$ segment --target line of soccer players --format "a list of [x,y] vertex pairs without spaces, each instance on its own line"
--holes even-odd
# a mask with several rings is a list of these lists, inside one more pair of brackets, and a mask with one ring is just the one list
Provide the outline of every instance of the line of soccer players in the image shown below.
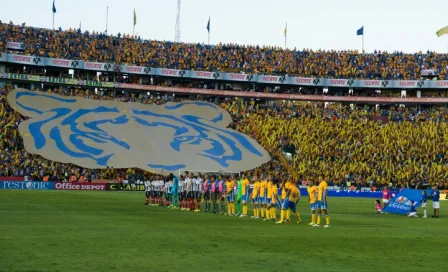
[[[204,212],[243,217],[248,217],[248,203],[252,203],[253,211],[253,218],[260,218],[266,221],[276,221],[277,217],[276,209],[280,209],[280,220],[275,223],[279,224],[290,222],[291,212],[295,215],[298,223],[303,223],[296,207],[300,199],[300,190],[290,179],[286,178],[280,181],[275,181],[271,175],[262,175],[248,179],[244,173],[240,179],[236,180],[234,176],[210,175],[203,176],[199,174],[195,176],[187,171],[185,177],[180,175],[180,179],[172,175],[164,180],[162,176],[155,176],[153,181],[145,181],[146,200],[145,205],[158,206],[197,212],[201,211],[201,202],[204,202]],[[313,181],[309,181],[308,192],[312,218],[309,225],[316,227],[320,226],[322,213],[324,212],[326,220],[325,228],[330,226],[330,218],[328,214],[327,193],[328,185],[323,176],[319,176],[319,186],[314,185]]]

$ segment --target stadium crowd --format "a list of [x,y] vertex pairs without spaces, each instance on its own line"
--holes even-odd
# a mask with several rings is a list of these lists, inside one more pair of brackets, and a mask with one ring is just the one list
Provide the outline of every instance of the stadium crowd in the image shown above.
[[[289,174],[299,180],[315,180],[322,172],[326,177],[329,184],[342,185],[352,184],[360,187],[381,185],[419,187],[429,184],[437,184],[442,188],[448,187],[446,180],[448,171],[448,154],[446,150],[446,135],[448,135],[448,111],[444,108],[434,108],[418,112],[400,108],[385,110],[352,109],[338,104],[323,105],[318,103],[300,104],[284,104],[260,105],[238,99],[226,99],[220,105],[229,111],[233,119],[232,128],[247,134],[256,139],[271,153],[274,160],[254,171],[279,176]],[[100,179],[121,180],[132,175],[140,177],[146,173],[138,169],[84,169],[76,166],[46,160],[39,156],[30,154],[25,151],[22,140],[17,128],[21,121],[25,120],[6,103],[7,88],[0,91],[0,176],[28,176],[37,179],[60,180],[81,180]],[[166,102],[161,97],[109,91],[97,93],[83,89],[64,90],[60,88],[45,90],[64,95],[73,95],[96,99],[112,99],[125,102],[162,104]],[[371,119],[378,116],[386,116],[390,122],[375,121]],[[282,152],[292,154],[287,162]],[[207,99],[195,96],[188,99]]]
[[196,43],[176,43],[165,41],[145,40],[139,37],[124,34],[110,35],[99,32],[83,32],[79,29],[60,30],[51,30],[7,23],[0,23],[0,52],[8,52],[7,41],[21,42],[25,44],[24,54],[47,57],[78,59],[91,61],[125,63],[143,66],[199,70],[272,74],[285,74],[309,77],[381,79],[420,79],[422,69],[431,69],[439,71],[438,79],[448,79],[448,55],[434,52],[418,52],[410,54],[399,51],[394,52],[378,51],[367,53],[349,50],[339,51],[283,49],[278,47],[266,46],[250,46],[234,44],[227,44],[207,45]]

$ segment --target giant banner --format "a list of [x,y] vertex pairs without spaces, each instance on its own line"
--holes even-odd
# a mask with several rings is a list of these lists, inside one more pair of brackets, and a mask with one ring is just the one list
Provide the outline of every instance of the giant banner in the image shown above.
[[[244,134],[227,128],[232,119],[229,113],[215,104],[196,101],[187,101],[162,105],[151,105],[87,99],[79,97],[68,97],[50,93],[34,92],[23,89],[15,89],[9,93],[7,99],[12,108],[30,119],[20,123],[19,131],[22,136],[26,150],[31,153],[40,155],[48,159],[65,163],[71,163],[87,168],[131,168],[135,167],[153,172],[176,173],[180,170],[199,169],[211,169],[228,173],[241,172],[255,168],[269,161],[270,157],[267,151],[253,139]],[[53,118],[48,118],[50,113]]]
[[400,214],[408,214],[410,210],[411,206],[411,200],[415,202],[415,204],[414,204],[416,208],[420,206],[421,202],[422,192],[418,190],[414,190],[405,188],[402,191],[395,195],[395,196],[387,205],[384,209],[384,212]]
[[8,49],[24,51],[25,49],[25,44],[22,42],[18,42],[8,41],[7,43],[7,47]]
[[33,190],[53,190],[55,187],[54,182],[46,182],[26,181],[0,181],[0,189],[12,189]]

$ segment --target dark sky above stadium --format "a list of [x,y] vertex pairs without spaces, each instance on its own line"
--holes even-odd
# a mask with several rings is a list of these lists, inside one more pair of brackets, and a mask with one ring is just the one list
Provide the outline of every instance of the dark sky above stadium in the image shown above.
[[[271,45],[284,46],[284,31],[286,20],[288,23],[287,48],[336,49],[361,49],[362,41],[361,36],[356,36],[356,30],[364,25],[366,51],[371,52],[377,49],[390,51],[399,50],[410,52],[432,50],[440,52],[448,52],[448,35],[438,38],[435,32],[448,24],[448,2],[443,0],[338,0],[303,1],[299,0],[227,0],[223,1],[211,0],[182,0],[181,17],[181,42],[207,42],[207,33],[206,26],[210,15],[211,19],[211,43],[215,44],[220,42],[259,45]],[[104,31],[106,27],[106,7],[109,6],[109,33],[133,33],[133,10],[136,9],[137,21],[135,32],[143,38],[162,40],[174,40],[177,8],[177,0],[56,0],[55,28],[78,28],[81,22],[82,30]],[[25,22],[30,26],[52,28],[52,0],[15,0],[1,2],[0,20],[7,22],[12,21],[17,24]]]

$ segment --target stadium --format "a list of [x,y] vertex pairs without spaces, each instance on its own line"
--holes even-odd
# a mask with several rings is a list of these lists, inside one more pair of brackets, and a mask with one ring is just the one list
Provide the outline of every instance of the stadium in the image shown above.
[[[211,17],[203,25],[209,42],[181,42],[180,37],[180,0],[178,5],[175,41],[147,39],[136,34],[110,34],[106,32],[54,27],[58,1],[52,1],[53,28],[47,28],[0,21],[0,264],[0,271],[276,271],[424,271],[445,267],[442,251],[446,246],[448,220],[443,211],[448,189],[448,54],[429,50],[409,53],[364,50],[365,26],[355,29],[353,35],[362,36],[362,50],[300,50],[287,47],[288,25],[282,29],[285,46],[265,46],[218,42],[210,44]],[[139,26],[137,19],[140,10],[133,9],[133,27]],[[446,26],[435,33],[441,40],[448,31]]]

